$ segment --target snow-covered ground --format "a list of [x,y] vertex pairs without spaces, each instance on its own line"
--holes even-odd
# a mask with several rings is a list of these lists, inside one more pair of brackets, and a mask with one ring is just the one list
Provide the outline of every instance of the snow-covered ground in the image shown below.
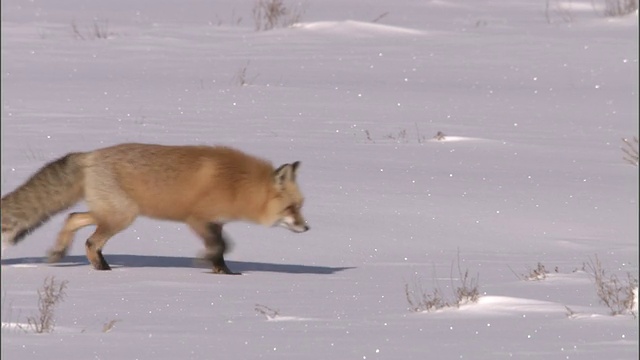
[[[254,1],[162,0],[61,1],[2,0],[2,195],[13,190],[45,163],[67,153],[127,142],[230,145],[271,160],[275,165],[300,160],[299,182],[306,197],[304,212],[312,229],[302,235],[238,222],[225,227],[236,246],[227,256],[229,267],[243,276],[214,275],[194,259],[203,246],[184,224],[141,219],[109,242],[104,252],[114,271],[93,271],[84,255],[84,241],[93,229],[81,229],[68,257],[60,264],[48,265],[44,258],[66,214],[60,214],[2,256],[2,359],[9,359],[503,359],[638,359],[638,320],[631,314],[613,316],[597,295],[592,268],[598,260],[608,276],[638,278],[638,169],[623,160],[622,139],[638,135],[638,16],[602,17],[602,1],[506,0],[284,1],[301,16],[295,26],[255,32]],[[38,316],[38,291],[47,277],[67,282],[66,299],[55,308],[55,329],[46,335],[23,330],[29,318]],[[444,300],[452,302],[465,270],[478,285],[479,301],[426,312],[411,311],[409,300],[439,289]],[[525,280],[540,264],[549,272],[537,280]]]

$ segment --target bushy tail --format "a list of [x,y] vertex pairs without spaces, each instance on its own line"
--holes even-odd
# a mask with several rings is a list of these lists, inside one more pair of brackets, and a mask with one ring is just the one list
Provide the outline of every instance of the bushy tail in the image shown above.
[[2,197],[0,211],[2,231],[2,246],[13,245],[22,239],[33,230],[45,222],[52,216],[70,207],[82,199],[84,194],[84,180],[82,160],[85,154],[81,153],[71,153],[49,163],[44,166],[22,185],[12,192]]

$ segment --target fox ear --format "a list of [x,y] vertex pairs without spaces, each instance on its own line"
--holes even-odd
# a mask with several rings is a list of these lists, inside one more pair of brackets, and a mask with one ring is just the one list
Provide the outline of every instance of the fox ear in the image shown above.
[[297,171],[297,170],[301,164],[301,162],[299,161],[295,161],[295,162],[291,164],[291,165],[293,169],[293,174],[295,177],[295,175]]
[[287,181],[295,181],[295,175],[296,171],[301,162],[297,161],[292,164],[285,164],[281,166],[274,171],[274,180],[276,185],[279,186],[283,185]]

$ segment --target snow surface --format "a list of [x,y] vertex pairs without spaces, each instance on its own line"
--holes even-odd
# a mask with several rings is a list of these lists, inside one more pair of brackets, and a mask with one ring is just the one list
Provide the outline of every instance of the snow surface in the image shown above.
[[[141,219],[109,242],[104,252],[114,271],[93,271],[84,255],[84,241],[92,229],[81,229],[68,257],[59,264],[49,265],[43,259],[66,215],[60,213],[17,246],[5,250],[2,261],[2,359],[546,359],[638,359],[638,321],[630,314],[614,316],[599,299],[587,265],[598,259],[609,275],[638,277],[638,169],[623,161],[622,139],[638,135],[638,15],[609,18],[600,15],[604,1],[377,0],[365,1],[314,0],[284,3],[303,11],[298,25],[256,33],[252,16],[254,1],[158,0],[8,0],[2,2],[2,195],[13,190],[46,162],[72,151],[83,151],[124,142],[230,145],[279,163],[301,160],[299,180],[306,197],[304,212],[312,229],[303,235],[236,222],[225,227],[236,245],[227,257],[230,268],[243,276],[214,275],[194,259],[203,246],[184,224]],[[411,312],[405,288],[430,293],[437,287],[448,300],[465,270],[479,282],[480,301],[429,312]],[[47,335],[21,331],[29,317],[37,315],[37,293],[46,277],[68,282],[65,301],[55,308],[55,330]],[[524,280],[540,264],[550,271],[544,279]]]

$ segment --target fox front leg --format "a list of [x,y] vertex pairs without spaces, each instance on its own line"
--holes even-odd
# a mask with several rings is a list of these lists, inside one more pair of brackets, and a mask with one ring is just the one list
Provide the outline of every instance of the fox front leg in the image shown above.
[[206,251],[205,258],[213,263],[213,272],[219,274],[232,274],[236,275],[239,274],[231,271],[226,264],[224,258],[224,253],[229,250],[229,245],[222,233],[222,225],[214,223],[209,223],[207,227],[209,235],[205,240]]

